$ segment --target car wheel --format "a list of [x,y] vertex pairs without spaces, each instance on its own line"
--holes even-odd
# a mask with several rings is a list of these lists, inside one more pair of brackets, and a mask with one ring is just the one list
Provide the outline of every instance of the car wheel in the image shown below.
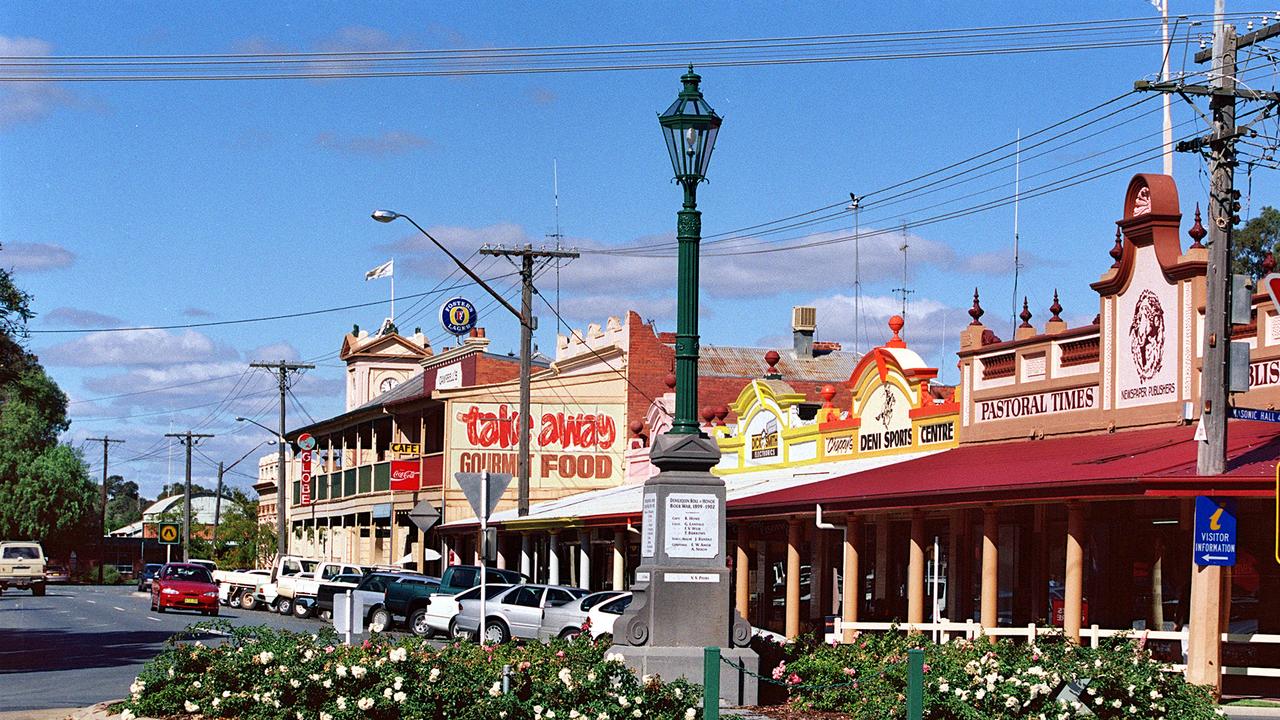
[[243,592],[239,599],[239,604],[242,609],[248,611],[255,610],[257,607],[257,601],[251,592]]
[[408,624],[411,631],[414,635],[422,637],[428,637],[432,634],[432,630],[427,621],[427,613],[425,608],[419,608],[411,613],[408,619]]
[[582,632],[580,628],[570,627],[562,630],[559,635],[559,638],[567,641],[571,641],[577,638]]
[[328,610],[323,610],[319,612],[319,617],[323,620],[328,621],[332,620],[332,612]]
[[46,589],[44,584],[33,584],[32,588],[32,592],[33,596],[45,596],[45,589]]
[[212,617],[218,617],[219,613],[219,609],[215,609],[208,612],[208,615]]
[[156,613],[164,613],[165,609],[161,601],[157,600],[156,603]]
[[293,611],[294,603],[290,598],[282,597],[277,600],[275,607],[276,611],[283,615],[288,615]]
[[484,639],[487,644],[501,644],[506,642],[510,639],[510,635],[505,623],[498,619],[490,619],[485,623],[484,634]]
[[379,633],[385,632],[391,626],[391,617],[389,612],[384,608],[379,607],[371,613],[368,625],[370,632]]
[[293,613],[297,618],[307,618],[311,617],[312,613],[310,606],[300,603],[294,602]]
[[466,640],[470,639],[470,634],[459,627],[456,619],[451,620],[448,627],[448,632],[449,636],[457,640]]

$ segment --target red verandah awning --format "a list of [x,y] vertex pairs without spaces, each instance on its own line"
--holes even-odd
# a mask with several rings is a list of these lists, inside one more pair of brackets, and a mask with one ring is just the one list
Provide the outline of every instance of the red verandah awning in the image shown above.
[[729,501],[729,515],[751,515],[812,509],[819,502],[827,510],[938,506],[1018,500],[1059,500],[1141,496],[1182,497],[1205,494],[1242,497],[1272,497],[1274,492],[1276,458],[1280,457],[1280,425],[1259,422],[1230,421],[1228,435],[1228,471],[1222,476],[1200,476],[1196,474],[1197,443],[1193,440],[1194,426],[1179,426],[1093,435],[963,446],[946,452],[809,484]]

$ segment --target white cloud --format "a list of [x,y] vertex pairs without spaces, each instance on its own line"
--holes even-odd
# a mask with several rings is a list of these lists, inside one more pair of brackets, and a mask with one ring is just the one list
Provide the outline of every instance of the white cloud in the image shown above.
[[432,142],[427,138],[408,131],[387,131],[377,135],[367,136],[340,136],[331,132],[320,133],[315,139],[315,144],[324,149],[344,155],[363,157],[380,158],[405,155],[430,146]]
[[0,265],[19,271],[36,272],[64,268],[74,264],[76,256],[70,251],[58,245],[43,243],[10,242],[0,245]]
[[205,362],[239,357],[234,349],[203,334],[190,330],[177,333],[161,330],[140,330],[125,332],[97,332],[46,348],[39,354],[46,364],[76,367],[138,366],[164,366],[176,363]]
[[[21,123],[38,121],[46,117],[59,108],[78,104],[77,96],[65,87],[46,82],[5,83],[0,89],[0,131]],[[0,56],[34,57],[49,56],[52,52],[52,44],[37,38],[0,36]]]
[[42,316],[43,320],[50,323],[81,328],[109,327],[122,325],[123,321],[116,317],[90,310],[62,306],[49,311]]

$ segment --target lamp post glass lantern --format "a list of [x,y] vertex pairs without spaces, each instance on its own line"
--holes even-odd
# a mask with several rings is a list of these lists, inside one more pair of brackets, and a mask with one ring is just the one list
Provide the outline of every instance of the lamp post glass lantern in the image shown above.
[[677,385],[676,392],[676,412],[670,432],[677,434],[699,433],[697,417],[698,308],[700,213],[696,208],[696,186],[706,179],[706,172],[722,120],[705,100],[699,88],[700,79],[691,66],[681,79],[683,86],[677,98],[659,117],[676,180],[684,189],[684,204],[678,215],[677,237],[678,245],[678,282],[677,335],[675,353]]

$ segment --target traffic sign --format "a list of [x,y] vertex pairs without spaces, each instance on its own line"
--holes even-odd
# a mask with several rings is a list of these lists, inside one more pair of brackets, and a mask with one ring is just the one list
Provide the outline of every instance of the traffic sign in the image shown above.
[[465,335],[477,326],[477,312],[473,303],[463,297],[456,297],[448,300],[440,307],[440,318],[442,326],[446,331],[456,336]]
[[1208,497],[1201,496],[1196,498],[1193,543],[1193,560],[1197,566],[1234,566],[1236,562],[1237,524],[1235,503],[1230,500],[1219,500]]
[[317,444],[315,439],[310,433],[304,433],[299,435],[296,441],[300,449],[306,451],[314,450]]
[[[477,518],[485,522],[496,507],[501,497],[513,479],[513,475],[506,473],[467,473],[457,472],[454,476],[466,496]],[[482,489],[487,478],[487,492],[482,500]],[[482,509],[482,502],[488,506]]]
[[1280,307],[1280,300],[1277,299],[1280,294],[1280,273],[1271,273],[1262,278],[1260,283],[1269,295],[1272,302],[1275,307]]
[[158,530],[157,534],[160,545],[175,545],[180,544],[181,526],[177,523],[164,522],[158,524]]
[[1231,407],[1229,417],[1236,419],[1266,422],[1276,423],[1280,423],[1280,411],[1261,409]]
[[424,499],[412,508],[408,515],[409,519],[424,533],[429,531],[440,521],[440,516],[439,512],[429,501]]

